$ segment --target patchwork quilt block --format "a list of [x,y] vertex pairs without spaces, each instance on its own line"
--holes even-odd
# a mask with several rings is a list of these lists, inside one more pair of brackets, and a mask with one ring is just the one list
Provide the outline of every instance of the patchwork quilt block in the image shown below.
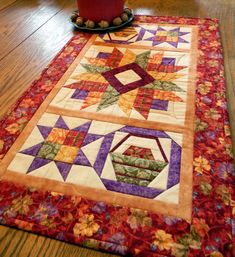
[[113,43],[134,45],[151,46],[156,46],[168,48],[173,49],[177,48],[178,49],[189,49],[192,38],[192,27],[188,26],[176,26],[169,24],[153,24],[143,23],[141,24],[135,24],[134,26],[126,28],[121,31],[106,34],[102,34],[95,40],[98,42],[106,42]]
[[178,203],[179,197],[178,192],[179,188],[181,156],[182,134],[178,133],[160,131],[89,120],[60,116],[46,113],[42,117],[10,164],[8,168],[11,171],[42,177],[50,178],[55,180],[73,183],[133,195],[154,199],[160,199],[169,202]]
[[184,125],[187,97],[187,93],[190,88],[188,81],[190,78],[189,71],[190,53],[144,50],[140,48],[121,48],[96,45],[92,45],[85,55],[76,69],[52,102],[51,106],[73,110],[81,110],[85,112],[94,112],[107,114],[120,117],[132,118],[142,120],[156,121]]
[[165,256],[203,256],[214,257],[231,256],[233,231],[232,222],[234,195],[234,169],[226,105],[221,48],[219,38],[217,21],[212,19],[206,20],[162,17],[137,16],[132,25],[119,31],[99,34],[85,34],[78,32],[43,73],[40,79],[33,84],[18,101],[11,111],[0,122],[0,223],[18,227],[58,239],[93,248],[112,252],[128,256],[150,257]]

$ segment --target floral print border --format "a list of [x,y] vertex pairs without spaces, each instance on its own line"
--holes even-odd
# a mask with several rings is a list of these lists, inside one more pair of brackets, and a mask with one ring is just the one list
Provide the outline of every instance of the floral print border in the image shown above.
[[[197,89],[194,150],[193,218],[191,224],[179,218],[160,215],[141,210],[112,205],[75,196],[64,195],[54,192],[44,192],[14,184],[7,181],[0,181],[0,223],[16,227],[61,240],[96,249],[103,250],[127,256],[171,256],[180,257],[189,256],[232,257],[234,253],[235,217],[234,198],[235,200],[234,178],[235,174],[233,161],[231,141],[226,103],[224,73],[222,49],[219,36],[218,20],[214,19],[181,18],[171,17],[136,16],[136,21],[144,22],[168,23],[197,25],[199,29],[199,57],[197,67],[198,78],[197,83]],[[40,79],[35,81],[4,118],[0,122],[0,159],[4,156],[47,95],[64,73],[86,43],[91,35],[80,33],[72,38],[43,73]]]

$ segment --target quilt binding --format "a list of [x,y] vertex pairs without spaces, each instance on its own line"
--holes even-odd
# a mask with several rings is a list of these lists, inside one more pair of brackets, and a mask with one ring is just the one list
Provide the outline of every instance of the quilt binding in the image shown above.
[[[199,25],[199,46],[200,54],[197,66],[198,77],[197,86],[196,117],[194,161],[194,183],[193,218],[191,226],[184,220],[173,221],[174,226],[182,227],[180,235],[170,237],[168,226],[153,229],[154,233],[151,229],[148,246],[136,246],[131,242],[126,243],[113,240],[104,241],[90,237],[77,237],[68,232],[64,233],[63,238],[59,236],[59,231],[49,231],[35,224],[29,223],[24,214],[12,218],[9,214],[15,196],[2,199],[1,194],[5,196],[11,192],[24,196],[35,194],[35,189],[11,183],[4,180],[0,181],[0,223],[5,224],[51,237],[89,247],[125,255],[146,256],[182,256],[186,253],[190,256],[228,256],[232,251],[232,241],[234,242],[234,215],[234,190],[232,186],[234,182],[234,173],[228,115],[226,106],[224,72],[222,50],[219,36],[218,19],[206,19],[173,17],[136,16],[136,21],[143,22],[148,22]],[[1,130],[0,135],[0,159],[4,156],[39,106],[85,45],[90,36],[89,34],[80,33],[72,38],[56,56],[51,63],[42,73],[39,79],[32,83],[30,87],[18,100],[8,113],[0,121]],[[216,84],[217,98],[219,103],[213,104],[219,108],[214,115],[210,124],[208,124],[208,117],[204,117],[205,110],[200,110],[202,103],[202,98],[206,95],[203,89],[205,82]],[[208,155],[208,149],[200,141],[200,137],[208,127],[217,128],[217,135],[219,135],[219,143],[220,154],[216,153],[210,148],[213,153]],[[205,164],[207,156],[214,157],[217,163],[212,162],[208,164],[215,171],[219,161],[228,166],[223,174],[209,174]],[[203,199],[197,200],[197,193],[202,198],[208,198],[202,192],[202,187],[206,184],[217,188],[212,199],[216,205],[208,205],[208,200]],[[36,91],[36,100],[32,109],[26,116],[21,112],[22,104],[32,92]],[[199,215],[198,210],[203,207],[210,208],[212,212],[216,210],[216,206],[220,205],[218,217],[212,216],[211,212]],[[62,195],[52,192],[37,192],[46,199],[50,197],[58,200]],[[157,221],[163,221],[166,217],[151,213],[145,215]],[[209,235],[211,231],[216,234],[219,239],[209,247],[206,242],[213,240]],[[80,204],[84,202],[93,205],[98,203],[77,197]],[[159,232],[166,242],[165,248],[159,242]],[[211,218],[214,222],[214,227],[209,227],[207,222]],[[200,181],[202,172],[208,181]],[[72,196],[63,196],[67,200],[74,201]],[[219,123],[215,118],[218,113],[220,114]],[[221,235],[226,231],[231,231],[227,236]],[[11,130],[5,130],[9,125],[13,125]],[[119,207],[129,213],[128,208]],[[65,62],[67,56],[73,57]],[[205,153],[201,150],[204,146]],[[217,175],[216,179],[210,178]],[[112,209],[117,207],[108,206]],[[39,86],[41,91],[37,91]]]

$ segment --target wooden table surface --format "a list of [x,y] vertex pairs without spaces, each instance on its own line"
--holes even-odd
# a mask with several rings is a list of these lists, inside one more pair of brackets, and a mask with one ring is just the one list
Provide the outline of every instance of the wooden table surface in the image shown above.
[[[72,25],[67,21],[72,11],[76,9],[76,0],[0,0],[0,117],[5,113],[16,100],[26,89],[33,80],[39,76],[42,70],[53,58],[56,54],[71,37],[74,33]],[[137,14],[164,15],[191,17],[211,17],[220,19],[220,27],[224,52],[226,80],[227,86],[227,95],[231,126],[233,132],[233,142],[235,150],[235,86],[232,85],[235,81],[235,34],[234,30],[235,24],[235,0],[129,0],[126,4]],[[18,256],[23,257],[71,257],[75,256],[88,257],[106,257],[117,256],[111,254],[101,253],[29,233],[6,227],[0,225],[0,257],[14,257]]]

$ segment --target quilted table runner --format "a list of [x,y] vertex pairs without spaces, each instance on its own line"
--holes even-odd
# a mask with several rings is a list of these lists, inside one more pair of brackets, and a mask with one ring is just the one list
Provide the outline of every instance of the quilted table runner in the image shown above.
[[39,80],[34,82],[0,123],[0,155],[2,159],[0,169],[0,223],[17,227],[37,233],[84,246],[130,256],[208,256],[213,257],[232,256],[232,243],[233,237],[232,224],[234,188],[234,170],[227,112],[226,107],[222,51],[218,30],[218,21],[214,19],[192,19],[164,17],[137,16],[132,25],[116,32],[100,34],[77,33],[43,72]]

